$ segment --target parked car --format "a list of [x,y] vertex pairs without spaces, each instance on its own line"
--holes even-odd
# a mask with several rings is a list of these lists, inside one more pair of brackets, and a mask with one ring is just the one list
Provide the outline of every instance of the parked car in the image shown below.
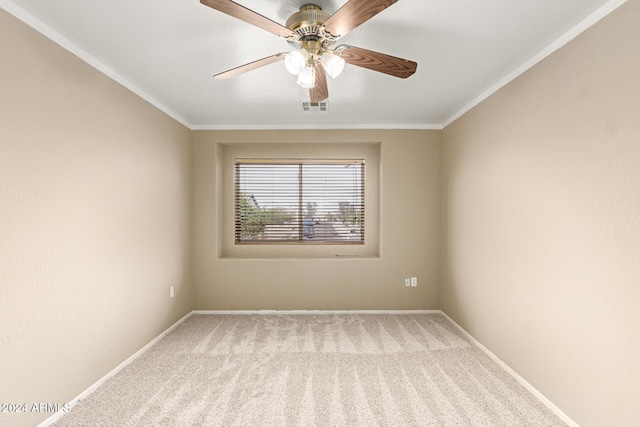
[[304,218],[302,222],[302,234],[303,238],[313,238],[314,236],[314,222],[312,218]]

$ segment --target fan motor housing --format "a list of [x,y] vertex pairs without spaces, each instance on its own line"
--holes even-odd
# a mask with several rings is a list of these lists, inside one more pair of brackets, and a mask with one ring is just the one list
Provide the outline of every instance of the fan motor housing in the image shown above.
[[300,10],[289,17],[286,22],[286,27],[290,29],[298,35],[301,41],[316,40],[322,37],[320,28],[330,15],[323,11],[319,6],[312,4],[308,4],[301,7]]

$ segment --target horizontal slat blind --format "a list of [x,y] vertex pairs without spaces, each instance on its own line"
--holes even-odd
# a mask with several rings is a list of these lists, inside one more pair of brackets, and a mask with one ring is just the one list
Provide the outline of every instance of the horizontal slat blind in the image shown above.
[[365,177],[364,160],[303,160],[281,159],[235,159],[235,243],[252,243],[363,244],[365,219],[364,200]]

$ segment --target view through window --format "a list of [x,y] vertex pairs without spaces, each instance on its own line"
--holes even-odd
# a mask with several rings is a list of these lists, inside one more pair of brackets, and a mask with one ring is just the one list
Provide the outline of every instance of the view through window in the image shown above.
[[299,243],[364,244],[364,160],[301,160],[279,159],[235,159],[235,243]]

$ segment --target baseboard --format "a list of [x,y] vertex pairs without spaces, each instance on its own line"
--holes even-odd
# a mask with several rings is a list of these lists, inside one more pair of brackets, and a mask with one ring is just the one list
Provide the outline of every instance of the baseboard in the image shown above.
[[438,314],[442,312],[439,310],[194,310],[192,314],[223,315],[235,314],[238,315],[244,315],[249,314],[253,315],[258,314],[264,315],[273,314],[296,315],[312,314],[312,315],[351,314]]
[[513,377],[545,405],[551,410],[564,422],[571,427],[579,427],[579,424],[574,421],[533,386],[529,383],[493,353],[453,320],[446,313],[441,312],[444,317],[455,327],[462,333],[475,345],[479,348]]
[[125,367],[154,345],[166,335],[191,316],[194,312],[189,312],[150,342],[111,371],[75,398],[69,402],[65,410],[60,410],[41,423],[38,427],[46,427],[56,421],[73,407],[80,401],[88,396],[110,378],[120,372]]

